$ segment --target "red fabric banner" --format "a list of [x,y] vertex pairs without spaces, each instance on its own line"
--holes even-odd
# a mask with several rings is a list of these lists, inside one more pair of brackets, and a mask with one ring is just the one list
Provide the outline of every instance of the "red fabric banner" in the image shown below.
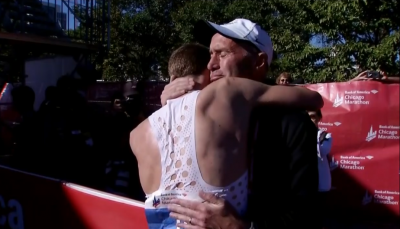
[[332,207],[356,209],[367,212],[374,216],[394,215],[399,216],[399,134],[400,130],[399,123],[399,84],[385,84],[378,82],[347,82],[345,83],[334,83],[307,85],[310,89],[318,91],[324,98],[325,104],[322,110],[323,118],[319,124],[320,128],[332,133],[333,143],[332,150],[329,156],[331,160],[330,164],[332,176],[332,184],[333,188],[330,203]]
[[143,203],[109,194],[73,184],[66,184],[56,180],[0,166],[0,228],[22,229],[27,228],[56,229],[84,229],[88,228],[95,229],[108,229],[112,228],[125,229],[130,229],[134,228],[147,229],[147,224],[144,212]]

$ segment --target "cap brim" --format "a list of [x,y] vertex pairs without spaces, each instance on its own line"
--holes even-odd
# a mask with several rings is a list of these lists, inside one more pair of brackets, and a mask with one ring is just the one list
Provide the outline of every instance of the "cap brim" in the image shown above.
[[201,44],[206,46],[209,47],[212,37],[217,33],[218,33],[226,37],[233,39],[244,40],[244,39],[229,29],[226,28],[214,23],[203,20],[201,20],[196,23],[194,27],[194,36],[195,40]]

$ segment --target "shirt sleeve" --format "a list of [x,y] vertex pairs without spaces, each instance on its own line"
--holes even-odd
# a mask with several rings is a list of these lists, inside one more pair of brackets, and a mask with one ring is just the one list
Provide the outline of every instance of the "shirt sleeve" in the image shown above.
[[287,173],[282,179],[288,179],[284,182],[288,189],[285,193],[285,206],[280,206],[273,212],[268,212],[268,217],[260,218],[254,222],[260,228],[315,228],[316,217],[318,209],[317,205],[318,179],[318,166],[316,142],[318,130],[311,120],[306,112],[290,112],[282,117],[282,145],[282,153],[286,154],[286,161],[280,166],[285,166]]
[[311,222],[315,222],[315,218],[317,209],[316,200],[318,188],[318,166],[316,141],[318,130],[306,112],[295,112],[284,116],[282,122],[282,134],[288,148],[289,158],[289,176],[291,187],[291,191],[290,196],[292,204],[288,207],[285,220],[284,220],[286,225],[295,225],[298,229],[302,226],[309,228],[312,228]]

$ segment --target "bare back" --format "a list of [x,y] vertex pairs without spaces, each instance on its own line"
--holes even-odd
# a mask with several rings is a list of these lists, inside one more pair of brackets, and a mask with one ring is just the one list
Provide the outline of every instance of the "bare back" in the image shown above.
[[[247,171],[247,160],[246,153],[248,124],[251,108],[244,98],[233,98],[234,95],[229,95],[230,91],[217,91],[218,81],[202,90],[197,99],[195,115],[195,148],[200,171],[204,181],[213,186],[222,187],[228,185],[236,180]],[[135,129],[137,133],[133,140],[137,143],[132,143],[134,155],[138,158],[141,182],[145,193],[151,193],[158,189],[161,175],[160,154],[156,139],[152,131],[148,120],[146,120]]]
[[196,106],[196,130],[195,128],[196,137],[196,151],[200,168],[204,180],[210,184],[216,186],[226,186],[238,179],[241,175],[247,171],[247,132],[251,109],[250,104],[242,97],[234,95],[230,90],[217,90],[220,86],[218,81],[204,89],[200,94]]
[[214,192],[226,198],[236,208],[239,213],[244,213],[247,203],[247,168],[246,145],[247,125],[251,107],[244,107],[245,101],[232,103],[228,93],[218,95],[219,99],[215,99],[215,91],[214,86],[210,86],[201,92],[193,92],[183,97],[170,102],[151,116],[131,133],[131,146],[138,160],[141,183],[145,193],[151,198],[152,194],[160,191],[179,190],[189,191],[197,195],[199,190]]

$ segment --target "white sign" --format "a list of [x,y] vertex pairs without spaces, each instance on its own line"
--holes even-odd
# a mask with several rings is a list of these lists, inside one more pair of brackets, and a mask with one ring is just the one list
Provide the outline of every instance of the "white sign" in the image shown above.
[[344,91],[344,94],[341,94],[337,93],[335,98],[333,102],[333,107],[338,107],[342,105],[342,104],[357,105],[369,105],[370,101],[366,98],[366,96],[371,94],[373,95],[378,93],[378,91],[377,90],[365,91],[361,91],[355,90],[353,91]]
[[364,165],[364,160],[370,160],[374,158],[374,157],[369,155],[367,156],[346,156],[340,155],[339,158],[339,160],[335,159],[334,156],[332,156],[330,164],[330,169],[331,171],[337,168],[343,169],[346,170],[364,170],[365,166]]
[[368,142],[369,142],[376,138],[380,139],[393,140],[399,140],[400,138],[399,133],[400,128],[399,126],[387,125],[379,125],[378,129],[373,129],[375,128],[371,125],[369,132],[368,132],[365,140]]

